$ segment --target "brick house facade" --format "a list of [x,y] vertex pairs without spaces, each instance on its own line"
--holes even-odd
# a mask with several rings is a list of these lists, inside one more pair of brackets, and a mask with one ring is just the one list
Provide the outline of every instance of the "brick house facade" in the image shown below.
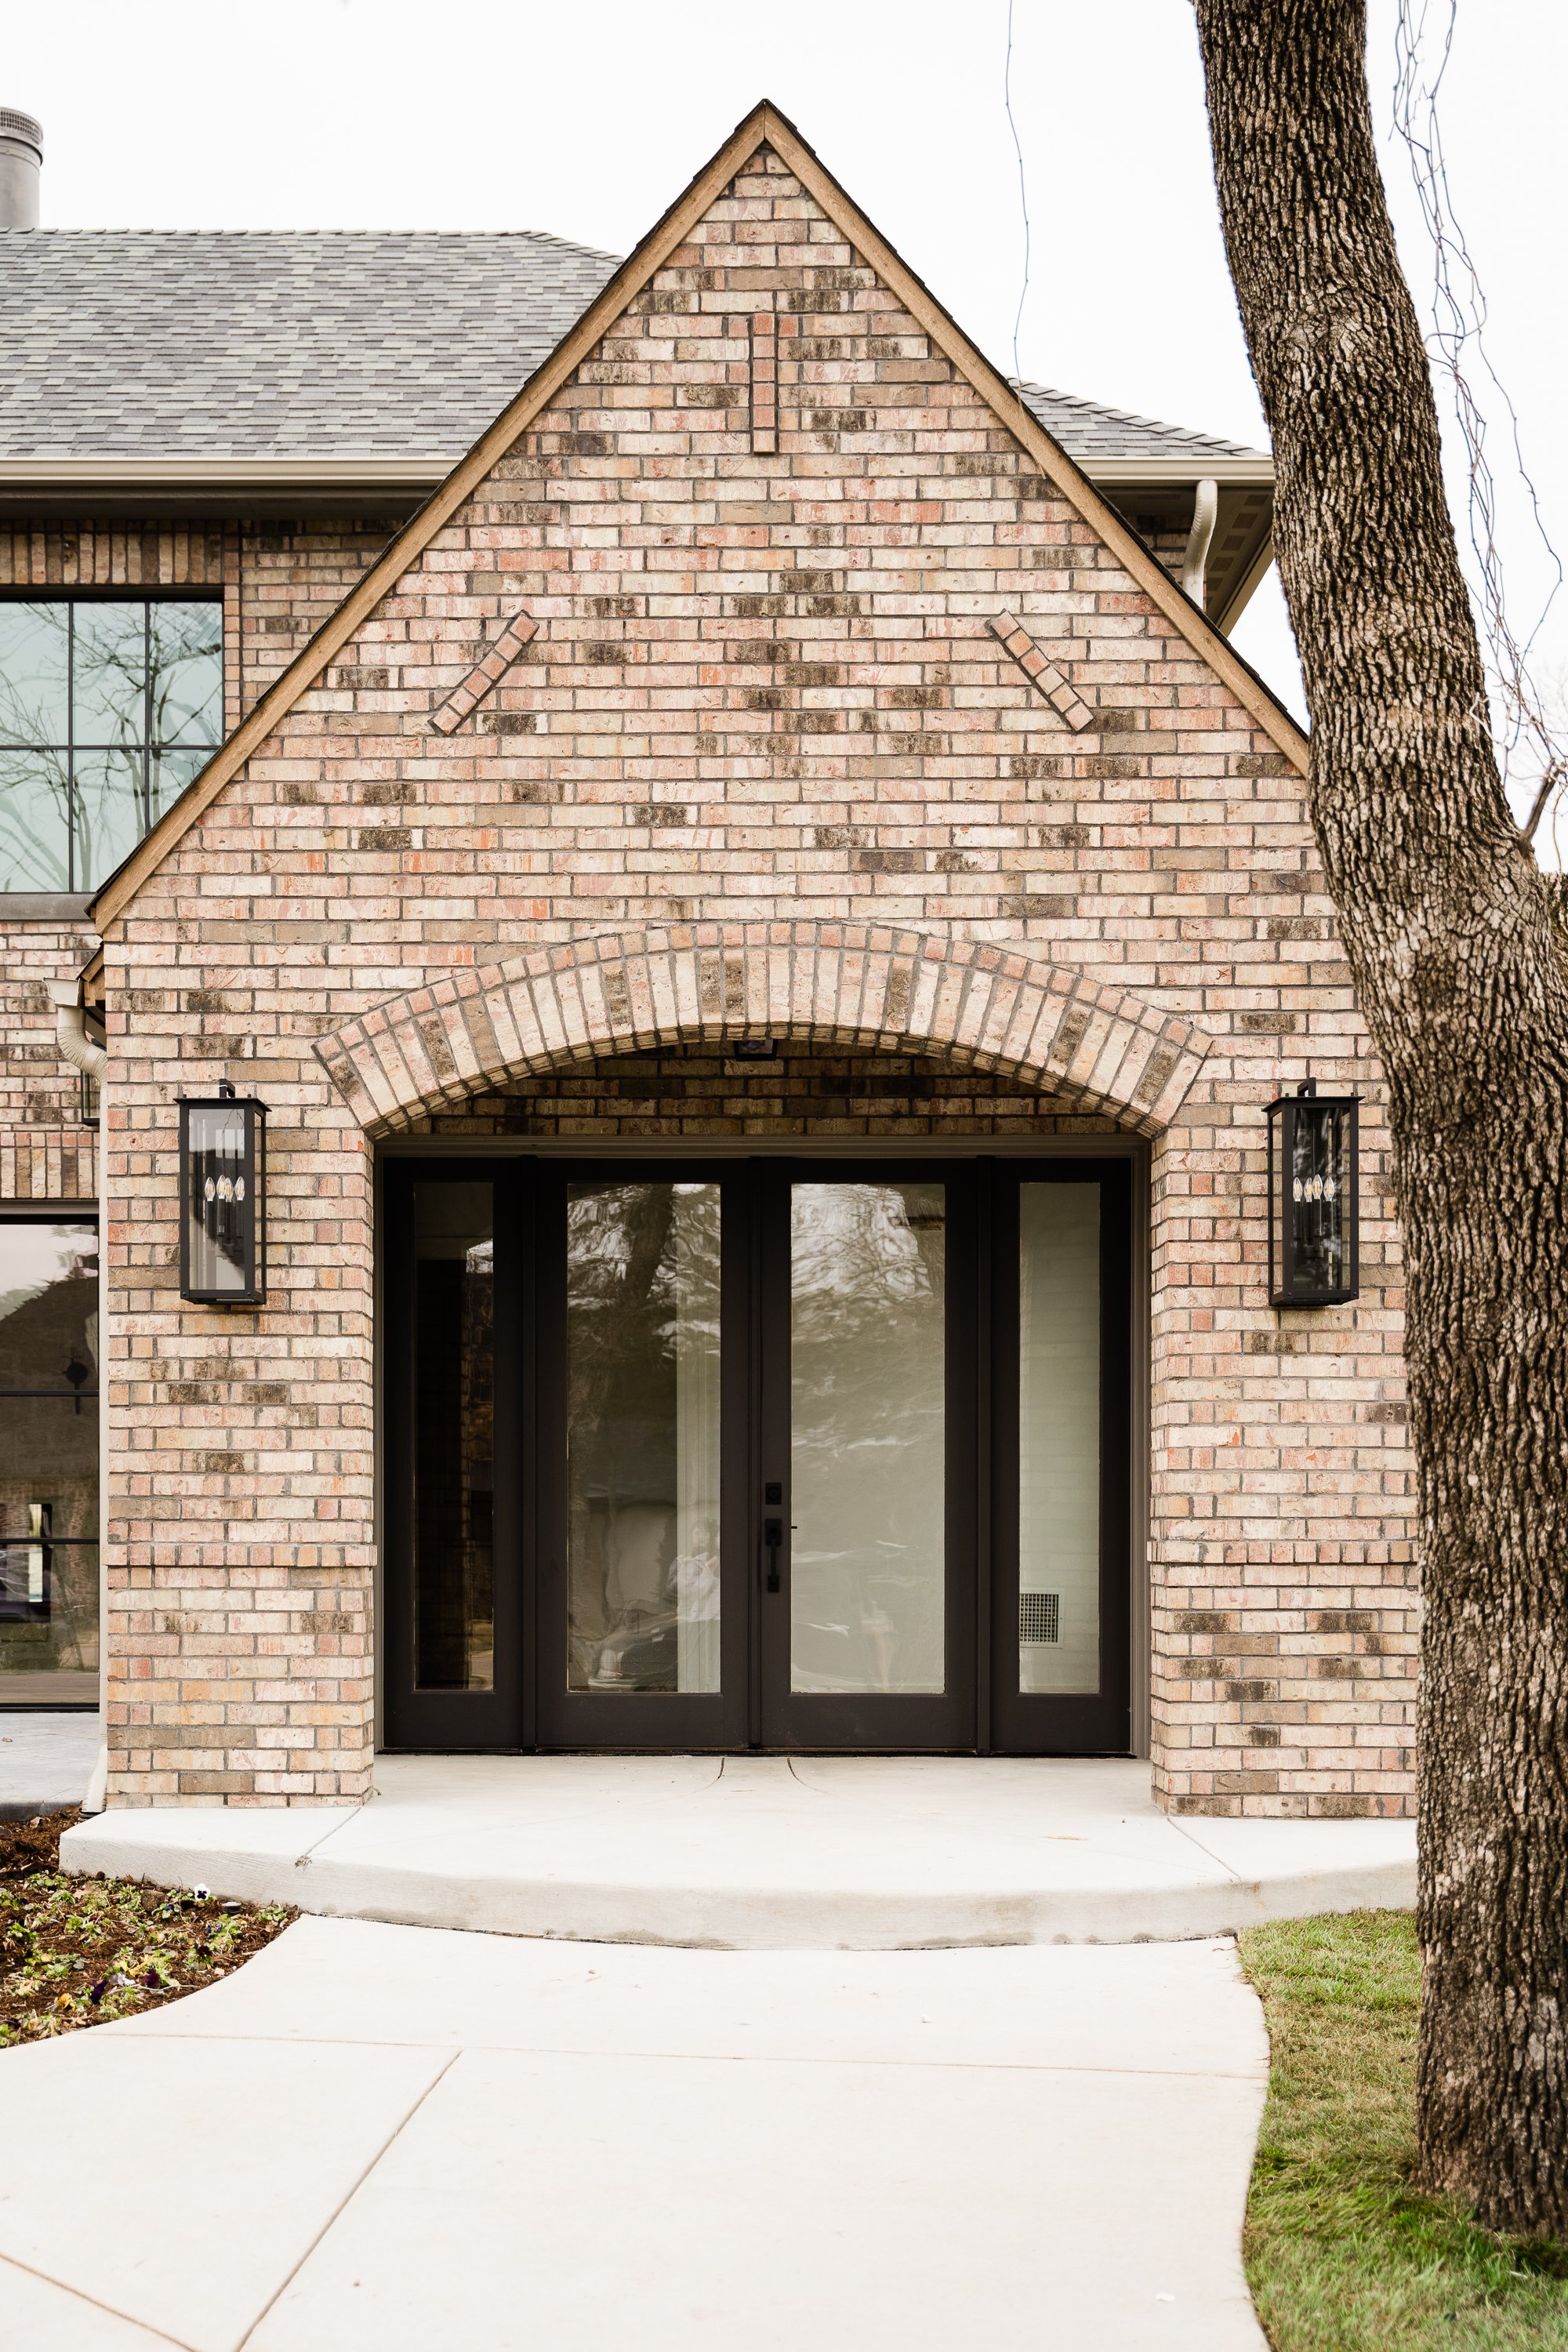
[[[88,968],[107,1030],[101,1195],[106,1267],[106,1700],[110,1802],[289,1804],[365,1793],[384,1711],[387,1454],[380,1181],[399,1154],[543,1150],[946,1154],[954,1163],[1100,1151],[1130,1169],[1135,1212],[1129,1466],[1131,1727],[1163,1801],[1180,1811],[1380,1815],[1410,1806],[1415,1591],[1401,1382],[1401,1278],[1379,1076],[1317,866],[1295,727],[1140,537],[973,350],[784,121],[765,108],[740,129],[426,506],[396,531],[329,515],[239,529],[19,527],[9,541],[12,584],[222,583],[230,667],[226,744],[81,917],[14,919],[0,1180],[11,1200],[85,1200],[96,1188],[40,982]],[[1345,1306],[1280,1311],[1268,1303],[1264,1106],[1308,1076],[1362,1097],[1362,1293]],[[268,1298],[258,1310],[198,1307],[180,1297],[177,1098],[222,1076],[268,1105]]]

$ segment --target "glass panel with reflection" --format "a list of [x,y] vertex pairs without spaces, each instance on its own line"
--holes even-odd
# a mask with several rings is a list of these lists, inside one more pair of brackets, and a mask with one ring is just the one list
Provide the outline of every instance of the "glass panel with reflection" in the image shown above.
[[214,604],[158,602],[148,605],[149,740],[155,744],[216,745],[222,735],[221,607]]
[[0,1704],[93,1704],[99,1696],[99,1297],[97,1231],[89,1221],[0,1220]]
[[797,1693],[939,1693],[944,1688],[945,1194],[941,1183],[800,1183],[791,1189],[791,1393],[792,1399],[791,1688]]
[[74,742],[79,746],[137,745],[146,740],[147,607],[145,603],[80,603],[73,607],[72,696]]
[[1020,1186],[1019,1687],[1024,1694],[1095,1694],[1100,1685],[1100,1192],[1097,1182],[1024,1183]]
[[144,752],[137,751],[77,751],[75,758],[74,809],[76,835],[73,884],[77,889],[93,888],[103,882],[132,852],[144,831],[143,814]]
[[64,597],[41,603],[0,603],[0,891],[85,891],[101,884],[200,769],[222,736],[222,607],[216,601]]
[[0,601],[0,745],[62,746],[68,741],[68,704],[69,605],[64,603],[33,604]]
[[493,1589],[494,1388],[494,1188],[487,1182],[432,1181],[415,1184],[414,1480],[415,1484],[415,1682],[421,1690],[489,1690],[494,1687]]
[[0,891],[66,891],[70,887],[68,760],[65,751],[0,751]]
[[572,1184],[567,1203],[568,1688],[574,1691],[710,1694],[720,1690],[720,1486],[721,1202],[715,1183],[640,1182]]

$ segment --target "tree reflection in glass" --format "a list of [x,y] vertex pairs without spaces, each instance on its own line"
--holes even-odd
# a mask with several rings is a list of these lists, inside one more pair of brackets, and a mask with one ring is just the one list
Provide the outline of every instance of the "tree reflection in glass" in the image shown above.
[[791,1190],[791,1383],[792,1403],[791,1686],[795,1692],[933,1693],[944,1689],[945,1195],[941,1183],[796,1183]]
[[216,601],[81,597],[0,604],[0,890],[84,891],[101,882],[197,772],[222,735],[222,611]]
[[720,1689],[720,1192],[714,1184],[635,1182],[571,1185],[567,1208],[568,1688],[577,1691],[711,1694]]
[[75,1703],[96,1700],[99,1655],[98,1335],[98,1235],[91,1223],[0,1220],[0,1701]]

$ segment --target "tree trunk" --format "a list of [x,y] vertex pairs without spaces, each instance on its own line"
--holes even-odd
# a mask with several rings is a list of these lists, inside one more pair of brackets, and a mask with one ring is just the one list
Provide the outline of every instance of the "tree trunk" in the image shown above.
[[1419,1761],[1423,1996],[1418,2088],[1423,2184],[1462,2199],[1493,2230],[1568,2235],[1568,1179],[1564,1165],[1568,976],[1555,944],[1550,895],[1506,805],[1489,739],[1482,665],[1442,484],[1436,414],[1420,331],[1398,262],[1375,157],[1365,73],[1365,0],[1195,0],[1222,224],[1243,323],[1277,457],[1277,551],[1312,715],[1310,807],[1360,999],[1385,1070],[1408,1273],[1408,1358],[1424,1591]]

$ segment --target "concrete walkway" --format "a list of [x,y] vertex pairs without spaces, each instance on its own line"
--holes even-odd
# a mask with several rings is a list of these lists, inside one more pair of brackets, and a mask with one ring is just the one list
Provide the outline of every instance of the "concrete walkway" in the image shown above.
[[1216,1936],[1269,1917],[1414,1902],[1415,1840],[1410,1822],[1231,1820],[1166,1816],[1152,1801],[1146,1763],[1056,1759],[577,1757],[380,1758],[374,1800],[362,1808],[164,1809],[109,1811],[71,1830],[61,1849],[67,1868],[146,1876],[332,1915],[527,1936],[760,1949],[869,1949]]
[[0,2343],[24,2352],[1263,2352],[1239,2268],[1238,2232],[1267,2063],[1260,2015],[1226,1942],[879,1953],[722,1952],[542,1942],[309,1917],[228,1980],[154,2015],[0,2055]]

